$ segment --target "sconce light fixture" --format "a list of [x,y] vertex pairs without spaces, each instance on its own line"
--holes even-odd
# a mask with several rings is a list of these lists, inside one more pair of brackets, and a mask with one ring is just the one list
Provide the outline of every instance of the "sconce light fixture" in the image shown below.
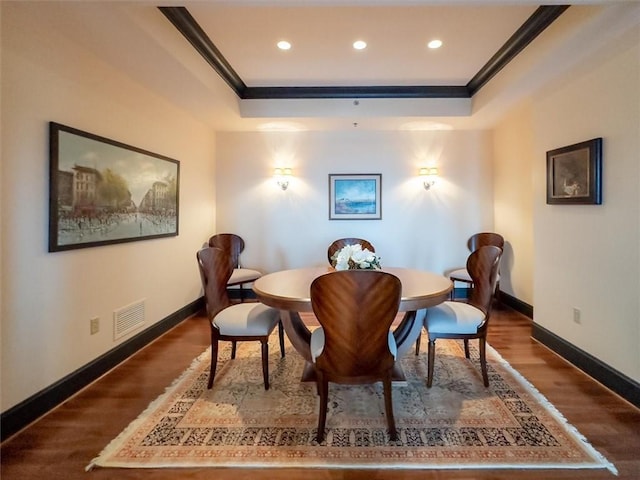
[[422,179],[425,190],[428,190],[435,184],[438,177],[438,167],[429,167],[427,168],[420,168],[419,174]]
[[284,191],[288,188],[291,176],[292,176],[292,170],[289,168],[275,168],[274,173],[274,178],[278,186]]

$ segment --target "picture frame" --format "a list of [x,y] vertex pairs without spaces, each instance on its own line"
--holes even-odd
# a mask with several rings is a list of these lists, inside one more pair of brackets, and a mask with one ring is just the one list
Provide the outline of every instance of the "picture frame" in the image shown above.
[[547,204],[602,204],[602,137],[589,140],[553,150],[547,152]]
[[378,220],[382,218],[381,211],[381,188],[382,174],[329,174],[329,220]]
[[174,159],[54,122],[49,122],[49,252],[61,251],[175,236],[179,234],[179,184],[180,162]]

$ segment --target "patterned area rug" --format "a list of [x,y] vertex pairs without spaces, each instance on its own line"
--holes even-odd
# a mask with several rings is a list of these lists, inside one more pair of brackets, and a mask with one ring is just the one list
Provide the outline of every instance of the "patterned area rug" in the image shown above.
[[387,433],[381,384],[370,386],[342,386],[330,384],[326,437],[322,445],[315,442],[318,408],[315,384],[299,382],[304,360],[287,344],[286,358],[281,360],[276,338],[271,338],[270,359],[271,388],[266,392],[263,388],[259,344],[254,342],[239,343],[236,360],[229,360],[229,342],[221,342],[220,360],[213,390],[206,390],[210,354],[207,350],[156,400],[87,466],[141,468],[183,467],[280,467],[448,469],[479,468],[607,468],[616,474],[615,467],[601,455],[520,375],[489,346],[488,351],[490,387],[485,389],[480,376],[477,350],[471,349],[471,360],[465,359],[462,344],[452,340],[438,340],[434,382],[432,389],[426,389],[427,364],[425,351],[418,356],[407,354],[401,361],[408,381],[393,386],[393,402],[399,441],[390,441]]

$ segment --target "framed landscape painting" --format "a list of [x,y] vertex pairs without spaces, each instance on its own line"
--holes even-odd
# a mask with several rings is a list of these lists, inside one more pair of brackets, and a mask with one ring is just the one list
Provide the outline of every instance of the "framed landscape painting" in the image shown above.
[[372,220],[381,219],[381,174],[329,174],[329,220]]
[[173,159],[50,121],[49,252],[90,247],[178,235],[179,201],[179,162]]
[[547,204],[602,204],[602,138],[596,138],[591,140],[552,150],[547,152]]

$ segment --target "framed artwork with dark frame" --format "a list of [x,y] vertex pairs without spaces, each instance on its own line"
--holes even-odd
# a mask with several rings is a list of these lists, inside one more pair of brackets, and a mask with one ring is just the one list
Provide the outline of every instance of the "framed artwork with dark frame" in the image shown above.
[[376,220],[381,219],[381,174],[329,174],[329,220]]
[[587,141],[556,149],[547,152],[547,204],[602,204],[602,138],[596,138]]
[[49,123],[50,168],[49,197],[49,252],[60,251],[173,236],[177,236],[179,227],[179,161],[54,122]]

